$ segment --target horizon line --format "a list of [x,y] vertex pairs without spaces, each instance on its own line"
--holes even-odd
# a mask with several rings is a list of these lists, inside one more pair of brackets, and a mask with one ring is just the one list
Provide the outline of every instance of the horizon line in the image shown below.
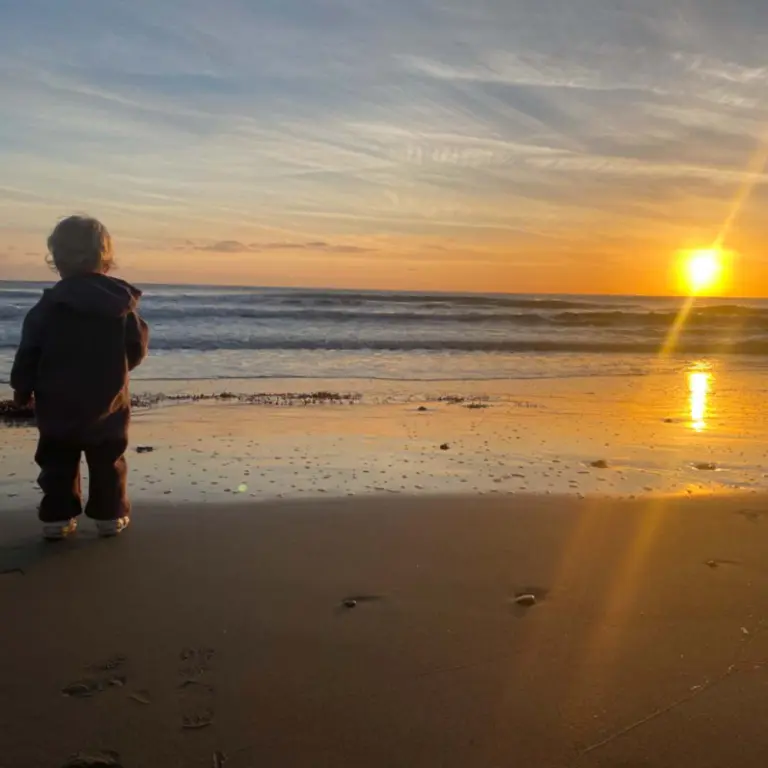
[[[371,294],[390,294],[440,296],[527,296],[556,298],[563,297],[649,299],[714,300],[767,300],[768,296],[747,296],[725,295],[692,296],[684,293],[655,294],[631,293],[565,293],[559,292],[455,291],[435,289],[427,290],[411,290],[382,288],[378,289],[366,288],[341,288],[329,286],[272,286],[252,284],[205,283],[180,282],[176,283],[141,281],[142,286],[164,287],[217,288],[224,290],[285,291],[325,292]],[[58,282],[58,280],[31,280],[0,278],[0,284],[11,283],[46,286]]]

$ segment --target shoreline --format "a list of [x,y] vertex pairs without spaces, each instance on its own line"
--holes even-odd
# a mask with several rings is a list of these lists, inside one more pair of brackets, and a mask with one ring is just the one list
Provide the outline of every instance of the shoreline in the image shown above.
[[[117,752],[121,765],[154,768],[175,765],[209,767],[215,755],[227,756],[226,767],[359,765],[461,768],[519,764],[561,768],[633,765],[761,766],[764,762],[768,639],[763,616],[768,587],[768,540],[759,533],[768,522],[766,496],[754,498],[635,499],[518,496],[510,499],[394,498],[189,505],[137,503],[135,525],[117,540],[100,541],[86,525],[74,540],[47,546],[38,542],[35,521],[12,514],[0,532],[0,610],[8,618],[0,667],[0,708],[12,714],[13,727],[0,734],[2,760],[19,768],[61,765],[77,753]],[[51,627],[65,626],[52,651]],[[536,604],[519,605],[517,597],[532,593]]]
[[[458,395],[454,384],[435,391],[432,398],[395,399],[378,387],[360,392],[327,380],[307,381],[303,390],[277,380],[256,392],[224,393],[224,398],[211,399],[207,381],[173,394],[166,403],[134,411],[128,460],[130,492],[135,502],[171,500],[178,502],[249,500],[417,494],[509,495],[527,493],[628,497],[745,493],[768,491],[764,437],[768,429],[761,388],[748,388],[738,379],[722,379],[701,370],[688,376],[648,377],[642,380],[597,378],[543,383],[531,381],[507,384],[494,391],[468,390]],[[35,429],[25,424],[1,427],[0,460],[7,473],[0,481],[0,508],[36,505]]]

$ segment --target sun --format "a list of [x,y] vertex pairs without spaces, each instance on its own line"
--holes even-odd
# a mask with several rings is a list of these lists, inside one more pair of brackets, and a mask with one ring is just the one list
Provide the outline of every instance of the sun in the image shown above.
[[722,280],[724,256],[722,250],[715,248],[690,251],[682,255],[682,281],[688,293],[698,295],[704,292],[713,292],[718,288]]

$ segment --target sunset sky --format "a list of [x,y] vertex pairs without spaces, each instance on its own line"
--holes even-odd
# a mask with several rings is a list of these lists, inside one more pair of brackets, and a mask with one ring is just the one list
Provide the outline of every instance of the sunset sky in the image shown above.
[[199,0],[0,0],[0,279],[46,279],[44,238],[58,217],[84,211],[103,219],[114,235],[123,276],[135,281],[487,291],[669,293],[678,249],[707,247],[721,235],[734,256],[730,293],[768,295],[765,151],[768,140],[768,2],[759,0]]

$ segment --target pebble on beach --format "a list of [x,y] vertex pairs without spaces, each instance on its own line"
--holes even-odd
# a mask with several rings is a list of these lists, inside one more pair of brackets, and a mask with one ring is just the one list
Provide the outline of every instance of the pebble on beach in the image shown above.
[[523,594],[516,597],[514,601],[517,605],[524,607],[531,607],[537,604],[537,599],[535,595],[531,594]]

